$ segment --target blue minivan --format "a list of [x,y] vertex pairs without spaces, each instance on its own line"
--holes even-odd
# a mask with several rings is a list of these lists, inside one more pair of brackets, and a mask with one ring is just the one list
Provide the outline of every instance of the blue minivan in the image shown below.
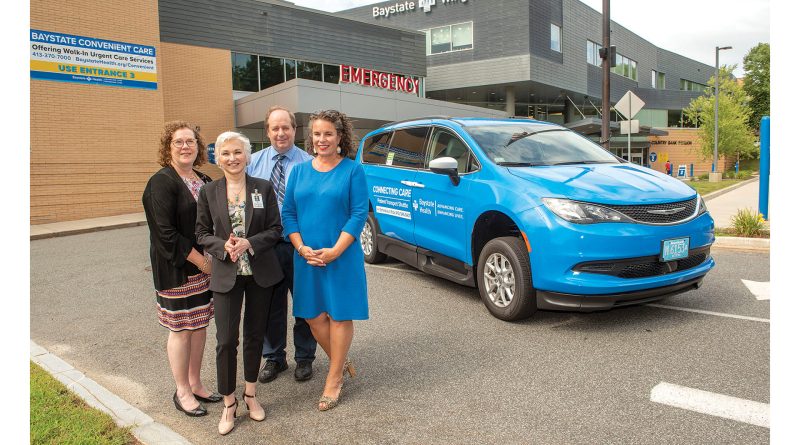
[[515,321],[531,316],[537,309],[591,311],[649,302],[700,287],[703,277],[715,266],[710,247],[714,241],[714,223],[702,199],[692,188],[665,174],[627,162],[575,132],[555,124],[527,119],[437,118],[416,119],[389,124],[367,134],[361,141],[355,158],[363,165],[369,189],[370,213],[359,240],[367,263],[378,263],[390,256],[428,273],[468,286],[477,286],[484,304],[496,318]]

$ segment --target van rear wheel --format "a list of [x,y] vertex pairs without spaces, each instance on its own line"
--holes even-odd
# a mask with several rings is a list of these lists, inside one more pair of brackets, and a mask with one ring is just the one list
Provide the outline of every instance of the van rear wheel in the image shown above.
[[479,259],[476,280],[482,300],[491,314],[499,319],[507,321],[521,320],[530,317],[536,310],[535,292],[533,288],[528,252],[522,239],[514,237],[501,237],[489,241],[482,250]]
[[370,213],[360,235],[360,243],[364,257],[365,262],[371,264],[375,264],[384,262],[388,256],[378,251],[377,238],[379,231],[374,215]]

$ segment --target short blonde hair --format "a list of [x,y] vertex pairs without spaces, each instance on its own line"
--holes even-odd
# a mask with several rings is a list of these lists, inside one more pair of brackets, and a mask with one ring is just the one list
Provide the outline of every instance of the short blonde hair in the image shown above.
[[234,140],[235,140],[241,143],[244,149],[246,157],[246,164],[250,164],[252,150],[251,149],[251,144],[249,138],[240,133],[232,131],[226,131],[218,136],[215,143],[214,150],[215,159],[219,160],[219,152],[222,146]]

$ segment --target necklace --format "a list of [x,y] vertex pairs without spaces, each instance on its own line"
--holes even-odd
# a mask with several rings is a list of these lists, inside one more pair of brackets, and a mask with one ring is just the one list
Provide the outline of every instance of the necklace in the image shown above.
[[233,204],[238,204],[239,200],[240,193],[241,193],[245,186],[245,183],[243,183],[239,190],[239,191],[234,194],[234,200],[231,201],[229,198],[229,201]]

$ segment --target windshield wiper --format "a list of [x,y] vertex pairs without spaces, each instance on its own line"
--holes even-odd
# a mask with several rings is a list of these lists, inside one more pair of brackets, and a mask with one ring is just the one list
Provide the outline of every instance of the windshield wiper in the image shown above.
[[524,132],[513,134],[509,140],[504,146],[503,149],[518,141],[528,137],[534,135],[546,132],[559,131],[565,131],[567,130],[555,128],[557,129],[547,129],[538,131],[530,132],[522,131]]
[[567,165],[588,164],[599,164],[612,163],[611,161],[595,160],[584,160],[582,161],[569,161],[553,163],[547,164],[550,165]]
[[547,164],[540,162],[516,162],[506,161],[503,161],[495,163],[500,166],[515,167],[519,167],[538,166],[547,165]]

